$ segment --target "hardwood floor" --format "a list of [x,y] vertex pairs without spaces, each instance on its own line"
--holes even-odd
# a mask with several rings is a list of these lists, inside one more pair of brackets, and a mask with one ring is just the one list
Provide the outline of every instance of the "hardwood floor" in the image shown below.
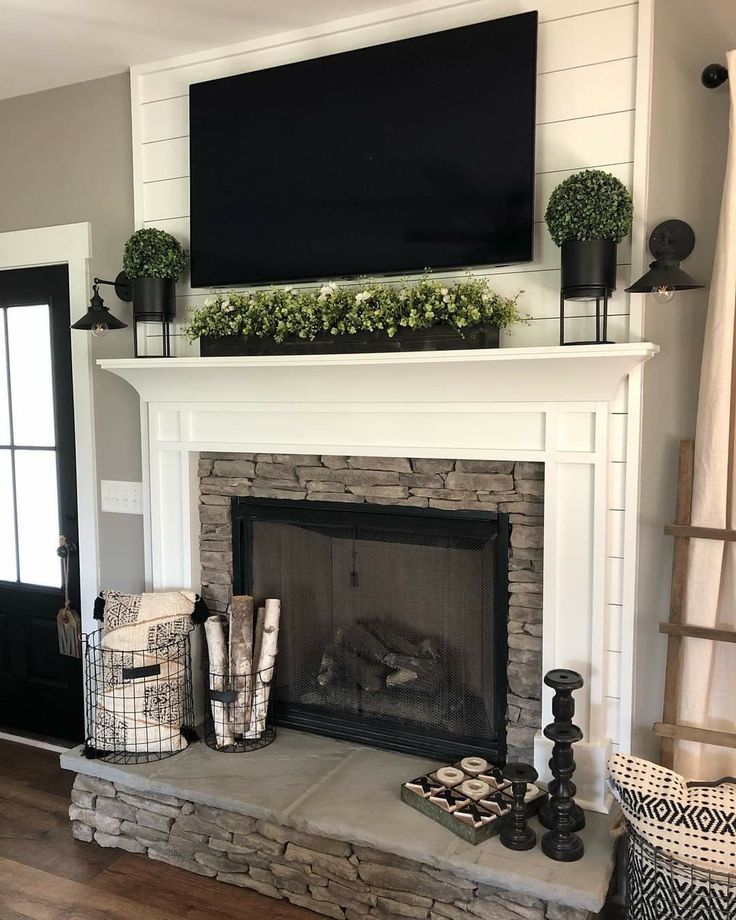
[[195,875],[142,857],[73,840],[67,813],[73,775],[60,769],[54,753],[0,740],[0,920],[190,920],[315,920],[317,915],[293,905]]

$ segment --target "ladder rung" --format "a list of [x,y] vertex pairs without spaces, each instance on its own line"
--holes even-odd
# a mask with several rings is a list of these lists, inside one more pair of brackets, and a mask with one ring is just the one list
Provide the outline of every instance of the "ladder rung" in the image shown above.
[[736,630],[703,627],[694,625],[675,623],[660,623],[659,628],[660,633],[681,637],[696,638],[718,641],[736,643]]
[[736,542],[736,530],[728,529],[723,529],[677,524],[667,524],[664,529],[664,533],[670,536],[695,539],[701,539],[725,542]]
[[736,732],[728,732],[681,725],[674,725],[658,722],[653,725],[654,732],[661,737],[682,740],[693,741],[723,747],[736,748]]

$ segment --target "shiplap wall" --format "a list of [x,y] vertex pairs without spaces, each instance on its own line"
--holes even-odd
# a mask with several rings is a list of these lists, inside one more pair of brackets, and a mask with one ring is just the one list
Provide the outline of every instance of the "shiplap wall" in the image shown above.
[[[535,214],[535,260],[529,264],[475,270],[491,277],[498,293],[511,295],[523,290],[520,307],[531,318],[502,337],[502,346],[557,345],[558,338],[559,292],[559,252],[551,241],[542,220],[551,191],[564,177],[582,168],[601,167],[633,186],[638,4],[620,0],[474,0],[434,9],[428,0],[377,13],[135,68],[131,71],[135,210],[136,225],[161,227],[189,246],[189,212],[188,87],[194,83],[535,9],[539,10],[539,25]],[[606,647],[608,657],[602,665],[607,704],[606,720],[611,741],[628,749],[631,715],[620,711],[624,617],[624,536],[626,512],[627,396],[622,390],[611,423]],[[630,278],[630,241],[619,246],[618,289],[610,305],[609,337],[620,343],[629,339],[629,297],[623,290]],[[568,338],[591,339],[591,304],[569,304]],[[181,321],[209,292],[192,289],[186,277],[178,284],[178,316]],[[189,345],[176,335],[176,354],[188,354]],[[452,273],[437,273],[437,277],[452,277]]]

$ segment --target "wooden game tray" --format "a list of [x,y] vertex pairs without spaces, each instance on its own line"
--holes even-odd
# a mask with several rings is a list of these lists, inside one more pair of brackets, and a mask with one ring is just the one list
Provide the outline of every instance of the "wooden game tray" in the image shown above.
[[[490,764],[479,770],[463,767],[470,762],[485,763],[481,758],[465,758],[460,763],[450,764],[401,785],[401,800],[473,845],[477,845],[500,832],[504,820],[510,811],[512,799],[510,782],[504,779],[500,769]],[[536,814],[542,804],[547,798],[547,793],[534,783],[527,786],[527,812],[529,816]]]

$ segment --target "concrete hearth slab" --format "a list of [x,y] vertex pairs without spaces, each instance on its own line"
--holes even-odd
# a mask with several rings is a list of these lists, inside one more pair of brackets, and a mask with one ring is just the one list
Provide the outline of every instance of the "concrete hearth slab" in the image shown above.
[[[117,765],[84,758],[80,747],[61,755],[61,767],[75,772],[101,778],[145,792],[161,793],[246,815],[263,818],[301,830],[394,853],[467,878],[564,905],[596,912],[603,906],[613,865],[613,842],[608,815],[587,813],[587,825],[582,834],[586,849],[585,859],[573,864],[556,863],[546,858],[539,847],[527,853],[511,853],[495,837],[474,847],[400,802],[400,783],[424,772],[437,763],[406,755],[379,750],[294,731],[280,730],[275,744],[251,754],[220,754],[199,743],[167,760],[141,765]],[[538,836],[543,832],[534,820]]]

